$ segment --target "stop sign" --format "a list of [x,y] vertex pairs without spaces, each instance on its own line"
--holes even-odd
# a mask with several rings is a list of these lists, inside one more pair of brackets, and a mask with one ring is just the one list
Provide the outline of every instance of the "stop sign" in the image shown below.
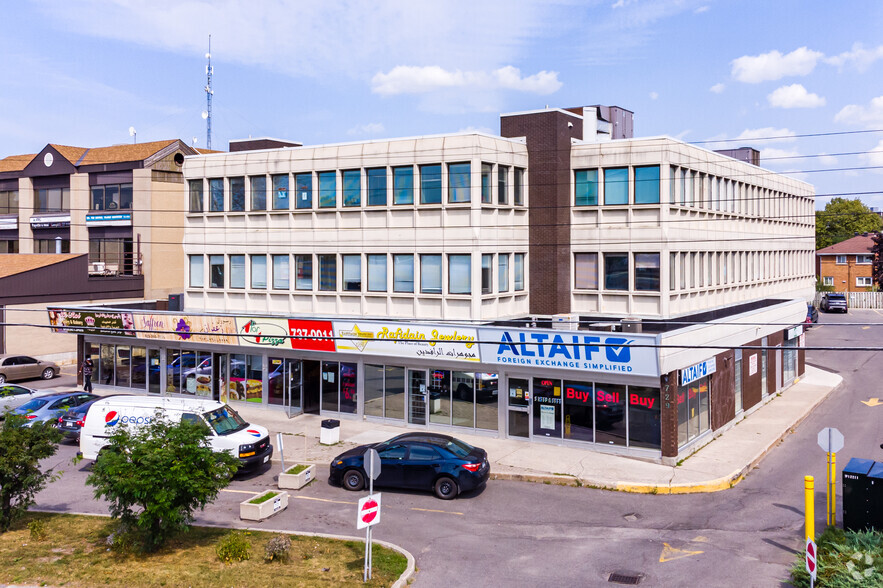
[[358,512],[357,529],[362,529],[379,523],[381,511],[381,494],[377,493],[360,499],[358,506]]
[[816,545],[812,539],[808,537],[806,545],[806,554],[805,558],[807,572],[809,573],[814,582],[816,578],[817,564],[817,550]]

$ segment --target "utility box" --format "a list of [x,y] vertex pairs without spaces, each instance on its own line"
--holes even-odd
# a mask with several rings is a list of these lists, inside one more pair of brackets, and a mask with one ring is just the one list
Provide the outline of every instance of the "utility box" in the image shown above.
[[338,443],[340,439],[340,421],[336,419],[326,419],[321,422],[320,439],[320,444],[327,445],[332,445]]
[[[881,465],[872,460],[856,458],[852,458],[842,472],[842,500],[843,526],[845,530],[857,531],[872,527],[871,512],[873,498],[868,473],[876,466]],[[883,491],[883,478],[878,478],[876,482],[877,492]]]
[[868,482],[869,500],[868,498],[869,528],[877,530],[883,530],[883,463],[877,461],[867,474]]

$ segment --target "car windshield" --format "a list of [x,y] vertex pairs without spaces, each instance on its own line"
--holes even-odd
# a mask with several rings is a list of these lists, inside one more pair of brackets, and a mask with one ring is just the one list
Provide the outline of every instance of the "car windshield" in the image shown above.
[[465,458],[475,449],[470,445],[457,439],[452,439],[442,446],[459,458]]
[[225,435],[233,433],[246,428],[249,424],[234,410],[226,405],[222,407],[208,412],[203,415],[206,420],[218,435]]
[[18,412],[30,412],[35,411],[41,408],[47,404],[48,400],[40,399],[34,399],[22,405],[18,408]]

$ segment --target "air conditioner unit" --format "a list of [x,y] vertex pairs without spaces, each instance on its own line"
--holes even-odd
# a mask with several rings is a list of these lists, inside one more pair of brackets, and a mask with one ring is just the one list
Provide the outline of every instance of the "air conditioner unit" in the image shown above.
[[106,266],[104,262],[89,262],[89,273],[94,274],[102,274],[106,271]]
[[556,314],[552,316],[552,329],[569,330],[577,330],[579,325],[579,316],[575,314]]

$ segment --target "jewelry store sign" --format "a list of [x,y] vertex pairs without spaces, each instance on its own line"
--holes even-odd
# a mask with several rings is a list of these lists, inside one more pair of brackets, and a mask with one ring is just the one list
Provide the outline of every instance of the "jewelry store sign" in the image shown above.
[[406,358],[461,361],[480,361],[477,329],[471,328],[448,327],[418,324],[351,321],[333,321],[338,351],[349,351],[363,354]]

